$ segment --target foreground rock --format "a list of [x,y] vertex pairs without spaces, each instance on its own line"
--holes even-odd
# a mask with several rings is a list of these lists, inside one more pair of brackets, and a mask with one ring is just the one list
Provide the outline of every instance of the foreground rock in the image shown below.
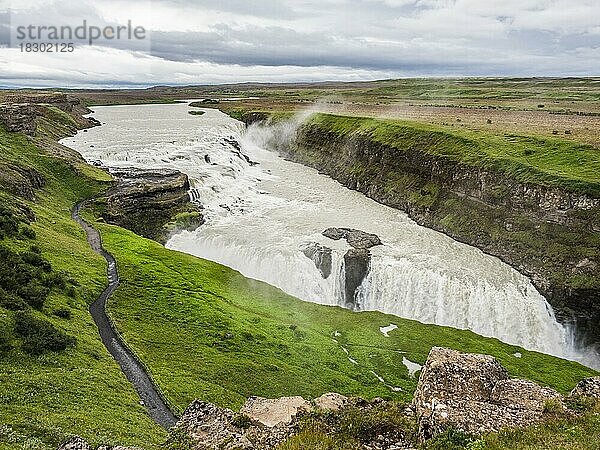
[[[105,219],[109,222],[129,229],[142,236],[165,243],[170,233],[176,229],[195,229],[203,223],[203,218],[199,207],[191,203],[188,192],[190,187],[187,175],[179,171],[168,169],[154,169],[150,170],[133,168],[111,170],[111,174],[117,178],[118,185],[107,194]],[[181,223],[173,222],[178,215]]]
[[585,379],[578,383],[576,387],[571,391],[570,396],[573,397],[577,397],[586,396],[598,399],[600,399],[600,377],[593,377]]
[[553,389],[542,387],[528,380],[509,379],[506,369],[492,356],[462,353],[449,349],[433,347],[421,374],[414,397],[413,406],[416,412],[419,428],[419,436],[421,440],[429,439],[451,427],[467,433],[477,434],[485,432],[498,431],[503,428],[525,427],[541,421],[546,407],[551,405],[553,410],[565,410],[561,395]]
[[327,229],[322,232],[323,236],[333,240],[345,239],[352,248],[348,250],[344,256],[345,298],[346,307],[356,310],[359,306],[356,299],[357,290],[367,275],[370,267],[370,254],[369,249],[382,243],[380,239],[377,235],[354,229],[348,228],[337,228],[333,227]]
[[188,407],[177,424],[176,429],[180,430],[190,437],[196,448],[201,449],[229,450],[238,449],[273,449],[286,440],[295,433],[294,423],[298,414],[309,411],[311,407],[310,403],[300,397],[285,397],[277,399],[267,399],[259,397],[251,397],[246,402],[239,413],[234,413],[231,409],[221,408],[209,403],[197,400]]
[[243,406],[240,412],[254,421],[258,422],[268,427],[273,427],[279,425],[289,425],[298,413],[311,410],[311,406],[309,402],[299,396],[293,397],[284,397],[277,399],[268,399],[260,397],[250,397]]
[[[277,399],[269,399],[258,397],[250,397],[238,413],[197,400],[188,407],[176,426],[176,430],[183,433],[191,438],[193,450],[228,450],[241,449],[272,450],[300,431],[299,419],[305,414],[316,412],[320,413],[321,423],[323,427],[333,433],[339,431],[341,417],[335,414],[344,414],[346,408],[352,408],[351,417],[371,414],[378,408],[389,403],[377,398],[371,402],[358,398],[349,398],[336,393],[325,393],[311,403],[301,397],[285,397]],[[389,450],[412,449],[413,447],[404,430],[397,428],[374,432],[370,430],[365,432],[358,449],[373,450]]]
[[59,446],[58,450],[91,450],[90,446],[85,440],[78,436],[74,436],[60,446]]

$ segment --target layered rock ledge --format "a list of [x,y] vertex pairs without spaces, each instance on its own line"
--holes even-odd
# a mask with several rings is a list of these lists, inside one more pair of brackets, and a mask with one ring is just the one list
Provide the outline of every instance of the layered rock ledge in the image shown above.
[[195,229],[204,222],[200,205],[191,203],[188,192],[190,188],[189,180],[187,175],[176,170],[168,169],[154,169],[121,168],[109,170],[117,180],[117,185],[106,194],[106,205],[104,218],[107,222],[121,226],[145,237],[164,243],[172,232],[182,229]]

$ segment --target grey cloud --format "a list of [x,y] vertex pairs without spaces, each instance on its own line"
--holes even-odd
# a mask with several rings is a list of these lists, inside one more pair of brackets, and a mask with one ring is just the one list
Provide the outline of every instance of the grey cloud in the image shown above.
[[[590,0],[406,0],[265,0],[256,2],[240,0],[152,0],[130,0],[126,6],[142,13],[148,12],[148,5],[173,8],[183,14],[192,30],[180,29],[178,24],[161,23],[161,31],[153,31],[147,41],[105,41],[98,44],[138,55],[151,55],[155,63],[170,67],[176,64],[210,64],[225,66],[249,76],[243,68],[260,67],[261,74],[271,71],[275,76],[284,76],[278,68],[292,66],[307,69],[297,73],[313,73],[310,68],[328,67],[332,77],[354,70],[362,75],[388,73],[400,76],[411,75],[596,75],[600,62],[600,29],[593,18],[600,16],[600,5]],[[75,23],[84,17],[98,25],[110,24],[102,10],[103,0],[77,2],[55,2],[22,14],[21,18],[38,17],[49,23]],[[121,67],[108,61],[106,69],[111,82],[118,80]],[[0,12],[0,44],[7,36],[7,27]],[[211,17],[214,23],[206,23],[206,17]],[[330,68],[344,69],[340,72]]]

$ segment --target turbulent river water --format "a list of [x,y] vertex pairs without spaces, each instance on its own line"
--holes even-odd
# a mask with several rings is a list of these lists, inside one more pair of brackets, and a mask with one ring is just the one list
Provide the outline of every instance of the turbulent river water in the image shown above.
[[[190,115],[187,104],[96,107],[94,116],[104,124],[61,142],[77,150],[89,161],[99,160],[109,167],[176,168],[189,175],[192,185],[190,197],[204,205],[207,223],[193,232],[183,231],[173,236],[166,246],[232,267],[249,277],[265,281],[303,300],[332,305],[344,305],[344,254],[349,248],[345,241],[332,241],[320,233],[328,227],[347,227],[377,234],[385,245],[373,247],[370,271],[359,289],[357,301],[360,309],[377,310],[420,321],[466,329],[531,349],[596,365],[593,360],[575,347],[571,330],[557,322],[552,309],[527,278],[499,260],[467,245],[459,243],[442,234],[417,225],[402,212],[382,205],[307,167],[284,160],[263,145],[271,130],[267,127],[253,126],[245,130],[242,124],[215,110],[208,109],[203,116]],[[332,248],[332,274],[326,279],[302,250],[315,242]],[[236,149],[235,140],[241,144],[241,153]]]

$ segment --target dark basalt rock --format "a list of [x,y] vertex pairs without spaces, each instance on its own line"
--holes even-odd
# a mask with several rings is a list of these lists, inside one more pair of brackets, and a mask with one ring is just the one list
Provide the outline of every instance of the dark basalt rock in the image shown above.
[[344,255],[345,289],[345,298],[346,306],[352,309],[358,308],[359,306],[356,301],[356,291],[361,284],[368,273],[370,265],[370,248],[382,244],[381,240],[377,235],[350,228],[341,228],[331,227],[322,232],[323,236],[327,237],[333,240],[345,239],[349,245],[353,247]]
[[21,103],[17,104],[4,104],[0,105],[0,123],[4,124],[9,132],[22,132],[29,135],[33,135],[36,130],[36,121],[35,123],[36,112],[35,108],[30,104],[26,103]]
[[361,284],[368,273],[370,265],[370,254],[368,250],[363,248],[352,248],[344,255],[345,281],[345,295],[346,307],[353,309],[355,309],[359,306],[356,301],[356,291]]
[[312,260],[321,273],[324,279],[326,279],[331,275],[332,269],[332,249],[317,243],[312,243],[304,249],[303,248],[303,253],[310,259]]
[[224,138],[223,141],[225,144],[231,146],[233,149],[232,153],[233,153],[239,158],[247,162],[249,165],[254,166],[258,164],[257,162],[251,160],[247,155],[243,153],[241,149],[241,145],[238,141],[233,138]]
[[106,201],[106,211],[105,220],[131,230],[140,235],[164,243],[168,238],[168,231],[165,227],[178,213],[196,213],[194,223],[187,224],[186,228],[196,228],[203,223],[203,217],[199,212],[201,208],[191,203],[188,193],[190,187],[187,175],[175,170],[165,169],[154,169],[150,170],[132,168],[114,169],[110,172],[119,180],[117,186],[108,193]]
[[367,249],[382,244],[380,239],[377,235],[350,228],[332,228],[327,229],[322,233],[324,236],[334,240],[345,239],[348,243],[348,244],[357,249]]

